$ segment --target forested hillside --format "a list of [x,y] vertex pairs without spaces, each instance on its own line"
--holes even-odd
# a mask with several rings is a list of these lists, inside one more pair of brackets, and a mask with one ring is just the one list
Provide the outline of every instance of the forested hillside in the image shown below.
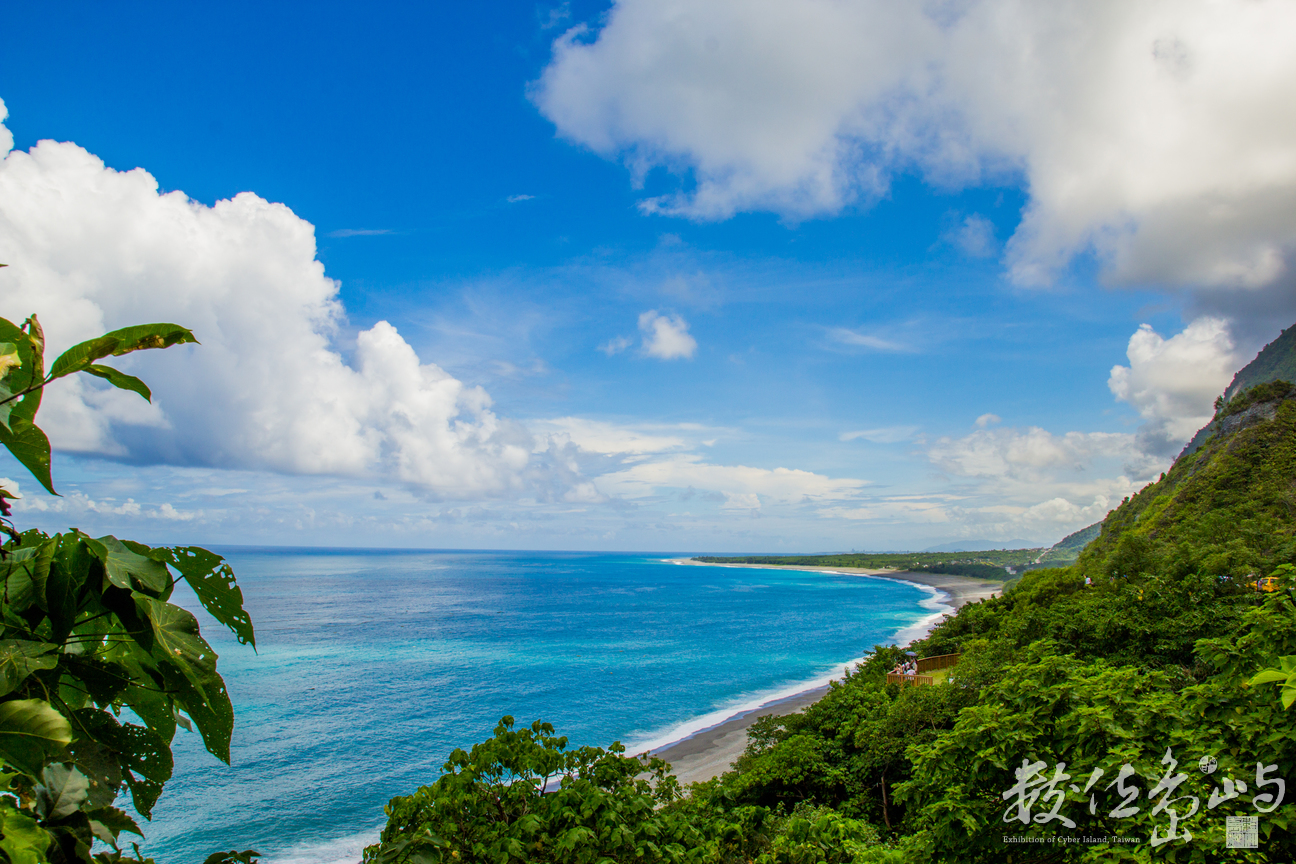
[[[886,683],[903,649],[879,646],[865,663],[802,714],[758,720],[745,754],[730,773],[681,795],[660,764],[651,783],[636,760],[614,751],[565,752],[544,726],[520,733],[502,725],[497,738],[453,758],[444,777],[410,797],[394,799],[382,843],[366,852],[366,861],[447,861],[946,862],[1296,861],[1288,780],[1296,780],[1296,712],[1286,711],[1296,687],[1263,684],[1296,679],[1272,668],[1296,670],[1296,395],[1290,387],[1264,385],[1221,405],[1220,414],[1247,419],[1224,425],[1162,478],[1116,508],[1073,566],[1029,571],[1007,594],[964,607],[912,648],[920,657],[960,654],[948,680],[926,687]],[[1230,817],[1239,832],[1255,817],[1255,849],[1230,848],[1225,841]],[[562,794],[541,795],[542,776],[561,778]],[[1273,575],[1276,591],[1258,590],[1257,578]]]

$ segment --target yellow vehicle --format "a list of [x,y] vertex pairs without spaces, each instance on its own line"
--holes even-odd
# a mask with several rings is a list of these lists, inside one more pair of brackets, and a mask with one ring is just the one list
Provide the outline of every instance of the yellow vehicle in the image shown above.
[[1274,576],[1267,576],[1259,579],[1249,584],[1258,591],[1272,592],[1278,590],[1280,586],[1278,578]]

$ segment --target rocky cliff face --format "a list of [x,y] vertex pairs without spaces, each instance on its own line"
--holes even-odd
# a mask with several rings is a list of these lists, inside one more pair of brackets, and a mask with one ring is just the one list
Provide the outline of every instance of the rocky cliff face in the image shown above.
[[1219,401],[1215,418],[1198,432],[1177,457],[1177,461],[1198,450],[1207,439],[1223,430],[1228,434],[1265,419],[1273,419],[1278,404],[1284,397],[1280,396],[1272,400],[1264,400],[1270,405],[1263,407],[1258,403],[1251,405],[1243,413],[1246,418],[1236,419],[1238,415],[1230,412],[1230,407],[1242,396],[1257,386],[1279,381],[1296,382],[1296,325],[1283,331],[1279,337],[1262,349],[1254,360],[1237,373]]

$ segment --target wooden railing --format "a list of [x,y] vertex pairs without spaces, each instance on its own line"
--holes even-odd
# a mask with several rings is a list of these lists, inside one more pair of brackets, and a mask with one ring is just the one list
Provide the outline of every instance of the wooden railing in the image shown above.
[[922,673],[951,667],[957,664],[961,655],[959,654],[945,654],[919,659],[916,665],[917,673]]
[[934,683],[932,676],[920,675],[903,674],[887,673],[887,684],[893,683],[903,685],[907,684],[924,685],[930,685]]

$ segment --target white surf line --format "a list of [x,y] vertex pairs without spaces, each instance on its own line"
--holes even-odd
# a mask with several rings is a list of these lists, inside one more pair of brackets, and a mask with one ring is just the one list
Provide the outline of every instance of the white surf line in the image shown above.
[[[841,667],[848,672],[871,656],[867,654],[842,663],[834,664],[832,672],[827,672],[807,681],[765,692],[744,700],[742,696],[734,703],[671,727],[669,731],[626,745],[626,752],[632,754],[658,751],[682,742],[755,710],[767,707],[773,703],[787,700],[827,685],[844,676],[834,670]],[[947,603],[951,596],[935,588],[906,580],[820,568],[794,567],[772,567],[768,569],[790,570],[869,578],[890,583],[901,583],[929,592],[929,596],[918,602],[921,608],[932,610],[930,614],[898,630],[887,644],[903,645],[922,637],[943,618],[955,610]],[[679,559],[659,559],[666,563],[685,565],[686,561]],[[736,567],[740,565],[702,563],[701,566]]]

